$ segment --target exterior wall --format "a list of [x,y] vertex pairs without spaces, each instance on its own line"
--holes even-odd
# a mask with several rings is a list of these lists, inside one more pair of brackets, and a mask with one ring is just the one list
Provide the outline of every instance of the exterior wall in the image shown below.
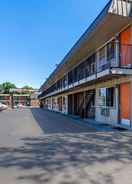
[[52,98],[50,97],[46,99],[46,104],[45,104],[47,109],[50,110],[52,110]]
[[130,126],[130,121],[131,117],[130,119],[131,99],[131,83],[124,83],[120,85],[120,123],[123,125]]
[[[66,96],[56,96],[54,97],[50,97],[46,99],[45,98],[45,102],[44,107],[48,109],[49,110],[56,111],[54,112],[59,112],[64,114],[68,114],[68,97]],[[60,110],[58,102],[59,98],[62,98],[62,108],[61,109],[63,110]]]
[[52,100],[52,110],[57,112],[58,110],[57,97],[53,97]]
[[13,101],[14,105],[21,104],[26,106],[26,105],[30,106],[30,96],[28,95],[13,95]]
[[39,101],[37,99],[33,100],[32,99],[32,103],[31,100],[30,95],[26,94],[28,95],[25,95],[21,94],[23,95],[19,94],[21,95],[15,94],[13,95],[13,99],[11,94],[0,94],[0,102],[9,106],[10,107],[12,107],[12,102],[14,106],[18,104],[35,106],[39,106]]
[[[101,115],[101,112],[102,108],[106,108],[104,107],[100,107],[99,104],[99,88],[96,89],[96,96],[95,103],[96,101],[95,108],[95,120],[101,122],[115,124],[119,123],[118,122],[118,109],[119,111],[118,106],[119,101],[118,94],[118,88],[115,86],[114,85],[115,89],[115,94],[114,103],[114,107],[110,107],[109,110],[110,113],[109,116],[107,116]],[[47,98],[46,101],[46,105],[47,109],[52,110],[56,112],[59,112],[64,114],[68,114],[68,96],[66,95],[64,96],[62,96],[62,111],[59,110],[58,99],[59,97],[60,99],[60,96]],[[51,103],[52,101],[52,105]]]
[[[100,122],[113,124],[117,124],[118,122],[118,109],[119,111],[118,107],[119,99],[118,92],[118,88],[115,87],[115,94],[114,103],[114,107],[101,107],[100,104],[99,89],[98,87],[96,90],[96,107],[95,120]],[[110,115],[102,115],[101,111],[103,110],[101,109],[107,109],[109,114]]]
[[127,67],[131,66],[131,54],[132,48],[131,50],[132,38],[132,26],[129,27],[123,31],[121,32],[119,36],[120,36],[120,41],[121,45],[120,50],[121,56],[121,60],[120,64],[123,66],[127,66],[125,67],[129,66]]
[[39,100],[35,99],[31,99],[30,105],[33,107],[39,107]]
[[[95,85],[94,86],[93,88],[91,85],[91,88],[96,90],[95,101],[95,120],[98,122],[111,124],[121,126],[123,125],[120,122],[119,112],[120,112],[119,108],[120,98],[120,85],[124,83],[130,83],[131,85],[131,95],[132,93],[132,77],[122,77],[124,78],[117,79],[113,79],[106,82],[102,82]],[[46,107],[50,110],[52,110],[56,112],[59,112],[64,114],[68,114],[68,93],[66,94],[60,95],[51,97],[46,99],[45,102],[45,107]],[[112,107],[101,106],[100,103],[99,89],[102,88],[112,88],[110,87],[114,87],[115,91],[114,100],[114,106]],[[62,97],[62,111],[59,111],[58,98],[59,98]],[[82,92],[90,91],[90,86],[87,87],[89,88],[85,88],[81,87],[80,90],[82,90]],[[131,110],[130,119],[132,123],[132,102],[131,104]],[[106,110],[106,114],[104,114],[103,115],[102,110],[107,109],[108,111],[108,115]],[[77,94],[77,91],[73,90],[75,91],[70,92],[70,94]],[[74,102],[74,106],[76,104],[75,100]],[[131,102],[132,98],[129,99]],[[71,105],[70,103],[69,105]]]
[[[63,100],[62,110],[63,115],[64,114],[68,114],[68,96],[63,96],[64,100],[63,98],[64,101]],[[65,103],[63,102],[65,101]]]

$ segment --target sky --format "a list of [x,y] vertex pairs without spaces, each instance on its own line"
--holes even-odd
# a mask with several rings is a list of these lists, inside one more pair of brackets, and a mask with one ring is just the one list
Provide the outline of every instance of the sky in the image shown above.
[[26,85],[30,85],[35,88],[39,88],[40,86],[46,79],[55,68],[58,63],[62,60],[67,53],[88,27],[97,16],[103,8],[108,1],[109,0],[42,0],[0,0],[0,83],[7,81],[14,83],[19,87]]

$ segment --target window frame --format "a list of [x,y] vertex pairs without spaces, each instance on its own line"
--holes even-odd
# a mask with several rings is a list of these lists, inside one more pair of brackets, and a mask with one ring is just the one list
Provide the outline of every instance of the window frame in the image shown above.
[[[115,94],[116,90],[115,92],[116,88],[115,87],[111,87],[105,88],[106,87],[102,88],[99,88],[99,97],[101,98],[102,96],[102,102],[101,103],[103,104],[98,106],[109,108],[114,108],[116,104],[115,101]],[[101,95],[101,91],[102,89],[102,93]]]

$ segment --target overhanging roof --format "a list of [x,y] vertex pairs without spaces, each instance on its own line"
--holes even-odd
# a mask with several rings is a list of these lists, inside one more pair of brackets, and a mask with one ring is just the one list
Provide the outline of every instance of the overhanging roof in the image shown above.
[[59,79],[62,78],[65,73],[66,73],[77,64],[82,61],[83,58],[87,57],[94,52],[98,48],[111,38],[115,36],[116,32],[117,33],[126,26],[132,22],[132,17],[131,19],[132,11],[132,0],[110,0],[108,3],[99,15],[77,42],[68,53],[64,58],[59,65],[53,72],[46,81],[41,87],[40,89],[42,90],[46,90],[48,88]]

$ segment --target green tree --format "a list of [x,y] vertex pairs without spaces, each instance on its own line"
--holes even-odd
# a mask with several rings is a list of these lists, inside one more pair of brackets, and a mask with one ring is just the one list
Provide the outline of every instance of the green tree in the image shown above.
[[2,89],[4,92],[5,93],[9,93],[10,91],[10,89],[15,89],[16,88],[15,84],[14,84],[10,82],[6,82],[1,85]]
[[27,85],[23,87],[23,89],[32,90],[34,89],[30,86],[28,85]]

